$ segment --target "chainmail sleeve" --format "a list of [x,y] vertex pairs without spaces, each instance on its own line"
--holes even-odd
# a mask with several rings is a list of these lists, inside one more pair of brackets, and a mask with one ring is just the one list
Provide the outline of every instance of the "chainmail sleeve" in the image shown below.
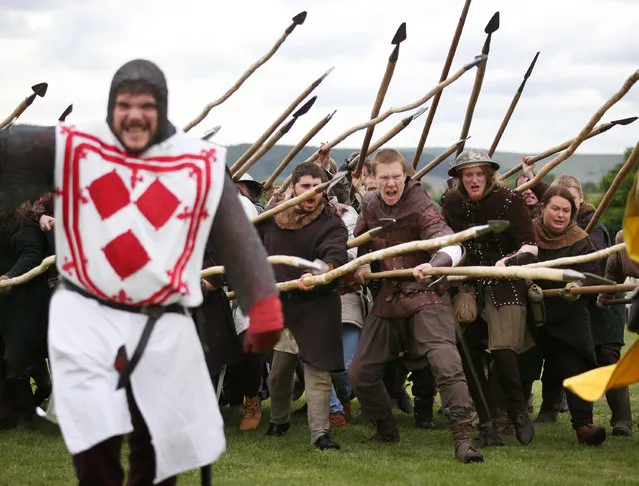
[[229,281],[235,291],[239,306],[245,314],[255,304],[266,297],[278,294],[271,265],[267,262],[267,254],[253,225],[245,216],[244,210],[237,196],[237,191],[230,177],[225,174],[225,182],[220,202],[212,225],[209,242],[219,264],[224,265]]
[[0,131],[0,189],[3,196],[0,200],[0,210],[10,212],[26,201],[33,201],[43,194],[53,190],[54,180],[55,148],[55,126],[46,127],[19,125],[7,130]]

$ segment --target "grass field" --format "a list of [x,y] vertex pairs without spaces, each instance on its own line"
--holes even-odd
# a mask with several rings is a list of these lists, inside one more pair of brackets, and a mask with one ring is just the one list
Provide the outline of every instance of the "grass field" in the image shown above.
[[[227,422],[227,452],[213,467],[213,485],[311,485],[373,485],[382,484],[405,485],[523,484],[530,485],[559,484],[563,486],[591,484],[639,484],[639,433],[635,428],[633,438],[609,437],[601,447],[584,447],[578,445],[567,414],[562,414],[556,424],[537,427],[534,442],[528,446],[520,446],[514,437],[505,437],[506,447],[485,449],[486,462],[482,464],[464,465],[454,459],[450,434],[441,418],[436,419],[442,430],[425,431],[414,428],[411,416],[397,412],[402,440],[396,445],[374,445],[361,443],[373,433],[373,427],[362,419],[354,419],[345,430],[335,431],[330,435],[342,445],[342,451],[317,452],[311,444],[305,416],[294,416],[290,432],[283,438],[271,438],[264,435],[268,423],[269,405],[267,400],[260,429],[255,432],[242,432],[238,430],[239,419],[224,411]],[[56,425],[41,421],[33,432],[0,432],[0,486],[59,486],[76,484],[71,462]],[[607,427],[610,413],[604,399],[595,404],[595,423]],[[182,485],[199,485],[199,472],[190,472],[180,476],[178,483]],[[630,388],[634,416],[639,415],[639,384]],[[541,394],[538,382],[535,387],[535,396],[540,398]],[[302,399],[294,405],[298,408],[304,403]],[[535,412],[540,404],[536,399]],[[629,335],[627,343],[634,341]]]

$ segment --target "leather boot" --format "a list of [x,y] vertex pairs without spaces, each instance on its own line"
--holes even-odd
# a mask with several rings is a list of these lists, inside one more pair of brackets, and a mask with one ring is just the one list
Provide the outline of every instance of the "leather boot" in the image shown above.
[[261,419],[261,399],[257,396],[247,398],[242,419],[239,428],[244,431],[255,430],[259,427]]
[[515,429],[515,434],[519,442],[525,445],[531,443],[534,436],[534,427],[529,415],[526,407],[511,414],[511,419]]
[[451,424],[451,430],[453,438],[455,455],[458,459],[464,463],[483,462],[484,458],[482,454],[476,450],[471,439],[472,427],[469,410],[459,409],[449,413],[449,417]]
[[491,421],[483,423],[478,426],[479,430],[479,436],[475,440],[475,446],[478,448],[493,446],[503,446],[504,442],[499,434],[495,421],[491,419]]
[[578,439],[579,444],[588,445],[600,445],[605,441],[606,437],[606,432],[604,428],[599,427],[589,424],[577,428],[575,431]]
[[402,389],[396,396],[396,400],[397,408],[405,414],[409,414],[413,412],[413,402],[410,396],[406,390]]
[[400,438],[396,420],[392,415],[387,418],[375,420],[377,430],[375,434],[365,442],[388,443],[395,443],[400,441]]

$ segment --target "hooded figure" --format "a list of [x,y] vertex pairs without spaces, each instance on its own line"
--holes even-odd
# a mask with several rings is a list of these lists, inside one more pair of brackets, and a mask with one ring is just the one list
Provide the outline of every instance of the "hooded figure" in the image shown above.
[[[60,285],[51,300],[49,327],[49,353],[53,379],[53,404],[65,443],[71,454],[80,484],[123,484],[124,476],[119,459],[123,436],[129,433],[130,451],[129,484],[175,484],[178,473],[206,465],[218,458],[225,448],[223,424],[190,309],[202,304],[200,269],[207,244],[211,247],[237,293],[239,305],[251,319],[244,346],[257,351],[269,349],[278,340],[283,319],[271,269],[253,226],[234,216],[242,210],[232,181],[225,174],[225,148],[187,136],[167,121],[167,86],[161,70],[150,61],[134,60],[119,68],[112,81],[106,121],[76,125],[60,124],[55,127],[34,127],[15,135],[0,131],[0,186],[4,190],[18,184],[5,203],[10,206],[34,191],[40,194],[55,189],[55,238]],[[244,241],[242,252],[236,252],[230,241]],[[54,409],[49,407],[48,416],[54,419]]]

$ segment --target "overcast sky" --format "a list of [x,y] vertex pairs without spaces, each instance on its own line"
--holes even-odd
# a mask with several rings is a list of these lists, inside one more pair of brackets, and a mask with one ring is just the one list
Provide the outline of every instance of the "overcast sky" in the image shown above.
[[[334,65],[335,70],[316,91],[318,102],[280,142],[294,145],[313,124],[336,108],[334,119],[310,142],[314,144],[330,139],[369,116],[392,46],[390,42],[400,23],[407,22],[407,39],[401,46],[399,60],[383,108],[404,105],[421,97],[437,83],[464,0],[396,0],[387,2],[364,0],[257,0],[253,1],[233,0],[0,0],[3,13],[0,17],[0,111],[8,115],[38,81],[50,83],[45,99],[38,99],[20,119],[23,123],[52,124],[70,102],[75,108],[68,121],[103,119],[111,77],[120,65],[133,58],[148,58],[164,70],[169,86],[169,116],[176,125],[184,126],[209,102],[223,94],[248,67],[271,48],[296,13],[307,9],[307,21],[293,32],[272,59],[259,69],[235,94],[190,132],[197,135],[216,125],[223,125],[215,140],[223,145],[254,141],[310,82]],[[536,50],[542,53],[498,149],[534,153],[575,136],[595,112],[639,66],[639,0],[473,0],[451,72],[474,59],[485,39],[484,27],[495,11],[500,11],[501,27],[493,36],[488,67],[470,131],[468,146],[488,148]],[[475,74],[474,69],[444,91],[426,146],[447,146],[458,138]],[[639,124],[618,127],[581,145],[580,153],[619,153],[638,142]],[[602,122],[639,114],[639,84],[602,117]],[[425,118],[424,114],[390,144],[396,147],[413,147],[417,144]],[[403,117],[397,114],[376,128],[374,139]],[[343,142],[341,147],[358,147],[364,135],[360,131]]]

